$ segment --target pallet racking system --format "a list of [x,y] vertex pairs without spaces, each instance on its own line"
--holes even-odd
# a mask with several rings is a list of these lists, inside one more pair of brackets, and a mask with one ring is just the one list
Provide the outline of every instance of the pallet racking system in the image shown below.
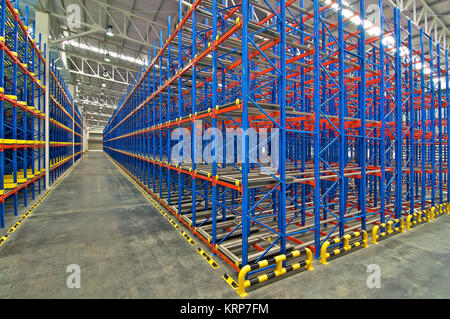
[[[343,0],[219,1],[197,0],[192,3],[179,0],[179,16],[174,28],[168,20],[168,32],[148,54],[148,65],[139,72],[138,81],[129,87],[104,129],[104,150],[163,205],[236,270],[274,256],[309,247],[317,258],[324,242],[332,243],[330,247],[342,247],[342,241],[334,240],[348,234],[368,232],[374,227],[399,227],[400,219],[411,215],[414,221],[417,212],[450,200],[447,185],[449,177],[448,162],[450,151],[448,142],[450,97],[449,93],[448,52],[419,27],[401,15],[398,8],[392,8],[379,1],[379,14],[375,22],[365,18],[365,0],[351,6]],[[243,152],[238,152],[237,141],[205,138],[207,129],[260,130],[277,128],[279,134],[257,139],[253,145],[248,135],[241,138]],[[278,159],[278,170],[270,170],[264,162],[255,160],[249,155],[253,149],[264,145],[266,154]],[[215,160],[205,163],[196,149],[198,145],[214,150]],[[192,160],[180,162],[172,153],[174,146],[179,155],[188,154]],[[235,159],[242,154],[242,161],[236,164]]]
[[[34,25],[30,33],[27,6],[24,17],[19,16],[19,1],[1,0],[0,17],[0,206],[0,227],[5,227],[6,214],[11,213],[17,216],[20,202],[27,207],[29,199],[33,200],[46,187],[43,178],[46,174],[45,155],[46,149],[45,142],[49,141],[49,152],[50,182],[54,181],[82,156],[82,117],[54,63],[50,64],[48,84],[45,77],[47,45],[41,45],[42,41],[40,33],[37,42]],[[45,136],[45,116],[49,116],[49,138]],[[49,106],[50,112],[46,112],[45,92],[49,90]]]

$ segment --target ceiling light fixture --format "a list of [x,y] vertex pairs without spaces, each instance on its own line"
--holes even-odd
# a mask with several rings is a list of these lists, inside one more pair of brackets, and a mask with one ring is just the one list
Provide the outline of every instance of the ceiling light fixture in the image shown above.
[[108,26],[105,33],[106,33],[107,36],[112,37],[114,36],[114,33],[112,31],[112,25],[108,25]]
[[104,61],[107,62],[111,62],[110,54],[108,53],[106,53],[104,57]]

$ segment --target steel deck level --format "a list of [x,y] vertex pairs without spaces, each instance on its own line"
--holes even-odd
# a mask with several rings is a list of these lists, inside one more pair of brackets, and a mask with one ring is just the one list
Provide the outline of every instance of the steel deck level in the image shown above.
[[[213,270],[184,240],[112,163],[101,152],[89,152],[50,194],[0,250],[0,298],[116,298],[123,297],[146,298],[240,298],[221,278],[227,266],[223,262],[218,270]],[[370,298],[441,297],[450,295],[449,287],[450,273],[444,266],[450,261],[450,248],[441,239],[440,235],[450,230],[450,216],[446,215],[400,236],[381,242],[379,246],[354,252],[351,259],[341,258],[333,262],[333,268],[315,263],[316,270],[306,275],[298,274],[253,291],[250,296],[257,298],[323,298],[366,297]],[[379,264],[382,272],[382,289],[368,289],[366,285],[366,266],[373,263]],[[67,289],[66,284],[68,264],[79,264],[81,269],[81,289]],[[427,271],[422,271],[426,260],[434,260],[432,264],[426,263]],[[186,276],[193,268],[197,269],[194,276]]]

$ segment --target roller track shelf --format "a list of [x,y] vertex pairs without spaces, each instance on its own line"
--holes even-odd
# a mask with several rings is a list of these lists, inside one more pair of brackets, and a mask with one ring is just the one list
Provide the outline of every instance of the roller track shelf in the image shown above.
[[[351,6],[342,0],[236,1],[197,0],[188,5],[186,1],[179,2],[179,18],[168,34],[160,34],[160,40],[148,54],[148,64],[139,72],[136,83],[130,86],[104,129],[104,150],[162,204],[236,270],[271,257],[307,247],[319,258],[322,243],[356,232],[369,231],[375,226],[397,220],[450,200],[448,191],[449,125],[449,98],[448,51],[401,13],[380,1],[379,21],[372,23],[365,19],[365,0]],[[207,129],[256,131],[263,129],[278,129],[278,134],[250,145],[249,138],[242,138],[242,152],[238,152],[235,141],[219,143],[219,139],[204,139]],[[249,151],[265,144],[267,154],[278,159],[277,169],[271,172],[264,162],[250,159]],[[188,132],[190,147],[182,150],[190,155],[190,161],[179,162],[172,153],[185,139],[180,132]],[[217,158],[211,162],[201,160],[202,149],[214,147]]]
[[45,130],[45,90],[49,88],[50,99],[49,104],[49,132],[50,182],[54,181],[82,156],[82,117],[59,73],[52,62],[50,66],[50,83],[45,83],[46,46],[41,44],[41,36],[29,31],[28,8],[26,8],[24,17],[19,16],[18,1],[1,0],[0,23],[0,75],[0,226],[4,228],[8,213],[17,216],[20,205],[28,206],[29,199],[33,200],[45,187],[45,145],[46,141]]

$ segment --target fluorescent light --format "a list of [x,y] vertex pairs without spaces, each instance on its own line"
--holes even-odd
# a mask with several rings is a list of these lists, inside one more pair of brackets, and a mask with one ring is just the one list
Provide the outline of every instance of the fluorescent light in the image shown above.
[[65,45],[64,43],[62,44],[63,50],[62,52],[61,50],[61,59],[65,68],[68,69],[67,62],[67,58],[66,54],[64,50],[65,49]]
[[81,43],[76,40],[72,39],[72,40],[63,41],[63,43],[68,43],[72,46],[81,49],[85,50],[99,54],[106,55],[104,54],[109,53],[110,57],[111,57],[129,62],[140,65],[145,65],[145,63],[140,59],[135,58],[130,56],[120,55],[114,52],[109,52],[108,52],[104,49],[101,49],[96,47],[92,47],[84,43]]

